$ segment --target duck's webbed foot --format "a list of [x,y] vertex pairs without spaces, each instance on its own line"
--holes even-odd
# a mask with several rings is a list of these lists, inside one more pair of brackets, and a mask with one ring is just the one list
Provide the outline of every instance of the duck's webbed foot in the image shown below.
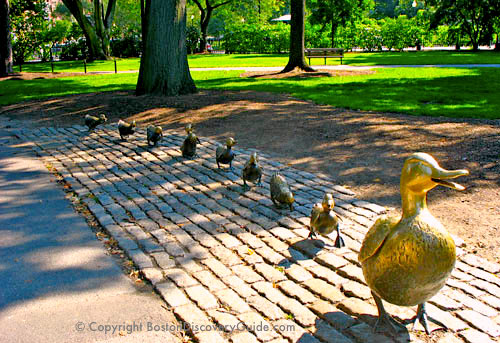
[[334,245],[336,248],[340,248],[345,247],[345,243],[341,235],[340,234],[339,232],[336,239]]
[[389,331],[394,334],[397,335],[402,331],[406,330],[406,327],[401,323],[397,321],[388,314],[385,310],[381,299],[372,291],[372,296],[373,296],[377,306],[379,314],[377,321],[374,327],[374,332]]
[[316,235],[316,233],[311,230],[310,231],[310,232],[308,236],[308,239],[314,239]]
[[417,323],[420,322],[424,328],[427,335],[430,335],[430,332],[428,324],[427,315],[425,308],[425,303],[423,303],[418,305],[417,314],[413,320],[413,325],[412,329],[415,330]]

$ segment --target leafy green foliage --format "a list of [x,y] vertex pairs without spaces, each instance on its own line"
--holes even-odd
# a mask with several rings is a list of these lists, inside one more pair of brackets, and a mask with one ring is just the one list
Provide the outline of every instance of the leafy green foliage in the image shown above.
[[18,64],[24,62],[27,58],[31,56],[40,48],[44,41],[43,32],[47,30],[48,24],[46,20],[47,15],[46,8],[46,2],[42,0],[36,0],[32,1],[24,0],[12,0],[10,4],[10,9],[11,31],[13,35],[13,39],[12,43],[14,61]]
[[290,26],[282,23],[272,24],[242,23],[242,24],[231,26],[227,31],[225,35],[225,49],[227,53],[248,53],[252,52],[263,53],[277,53],[287,51],[290,45]]

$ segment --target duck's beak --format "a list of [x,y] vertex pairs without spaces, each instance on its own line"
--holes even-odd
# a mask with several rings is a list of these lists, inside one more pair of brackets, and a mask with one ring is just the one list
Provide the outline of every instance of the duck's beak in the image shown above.
[[439,185],[440,185],[461,191],[465,190],[465,187],[457,183],[449,181],[447,180],[463,176],[469,175],[469,171],[464,169],[456,170],[446,170],[442,168],[435,168],[433,172],[431,180]]

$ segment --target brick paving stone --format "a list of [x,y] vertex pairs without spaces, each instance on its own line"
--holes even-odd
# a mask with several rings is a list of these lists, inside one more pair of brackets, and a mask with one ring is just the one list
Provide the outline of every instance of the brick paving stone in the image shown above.
[[197,340],[197,342],[202,343],[224,342],[228,341],[222,337],[218,332],[214,331],[199,331],[201,332],[197,332],[194,334]]
[[496,324],[489,318],[474,311],[470,310],[463,310],[457,312],[457,316],[481,331],[493,337],[497,337],[500,336],[500,326]]
[[461,281],[465,281],[466,282],[471,281],[475,278],[472,275],[462,272],[456,268],[452,271],[452,272],[451,276]]
[[[460,303],[454,300],[441,292],[440,292],[433,297],[428,301],[444,310],[454,310],[459,309],[463,307]],[[449,292],[446,293],[449,294]]]
[[285,313],[277,306],[265,298],[259,295],[255,295],[246,299],[249,305],[253,307],[259,312],[263,314],[267,319],[274,320],[280,319],[285,317]]
[[278,281],[286,280],[286,276],[284,274],[274,267],[268,264],[264,263],[258,263],[253,266],[257,272],[263,276],[267,281],[274,282],[280,282]]
[[155,252],[150,255],[155,259],[156,263],[161,267],[159,268],[166,269],[171,268],[175,266],[175,260],[169,255],[165,252]]
[[173,241],[168,241],[161,244],[164,247],[168,254],[174,257],[181,257],[185,255],[186,254],[183,249],[177,242]]
[[445,282],[447,286],[460,289],[476,298],[479,298],[485,294],[486,293],[476,288],[471,286],[467,283],[463,282],[450,278]]
[[222,246],[217,246],[211,249],[210,248],[210,252],[220,260],[224,265],[229,266],[233,266],[239,264],[243,263],[242,262],[238,255],[233,252],[230,250]]
[[489,273],[483,270],[476,268],[472,268],[469,272],[469,273],[477,278],[484,280],[497,285],[498,286],[500,286],[500,277],[494,274]]
[[202,261],[202,263],[206,265],[217,277],[222,278],[226,277],[232,274],[231,270],[226,267],[226,266],[216,259],[214,258],[209,258]]
[[195,261],[191,255],[187,255],[189,256],[179,257],[175,258],[176,263],[182,268],[186,270],[188,273],[193,274],[200,271],[204,270],[204,268]]
[[326,253],[320,255],[315,258],[316,261],[321,264],[334,269],[339,269],[347,265],[349,262],[342,257],[337,255],[333,253]]
[[296,264],[292,264],[289,268],[285,268],[285,274],[291,279],[295,281],[300,283],[310,279],[313,278],[312,274],[302,267]]
[[234,248],[242,244],[239,240],[232,236],[227,233],[221,232],[223,233],[217,233],[215,236],[215,238],[219,240],[224,246],[231,249],[232,248]]
[[323,320],[319,320],[315,327],[316,329],[314,335],[318,337],[324,341],[330,343],[354,343],[354,341],[344,335],[331,326]]
[[175,282],[177,286],[182,287],[188,287],[198,285],[198,282],[189,275],[183,270],[179,268],[171,268],[164,271],[165,275],[166,276],[170,279]]
[[471,297],[461,292],[455,290],[451,290],[451,291],[447,293],[449,297],[474,310],[474,311],[484,315],[488,317],[493,317],[498,315],[498,311],[491,307],[478,300]]
[[150,236],[140,228],[138,226],[132,225],[134,226],[126,226],[125,228],[131,235],[135,237],[135,239],[139,241],[148,239]]
[[136,265],[141,269],[154,267],[154,266],[150,258],[140,250],[133,250],[127,252],[134,263]]
[[270,232],[275,236],[279,238],[284,241],[285,241],[288,239],[296,237],[296,235],[289,229],[284,227],[280,227],[278,226],[268,231]]
[[447,311],[444,311],[433,305],[429,303],[426,304],[426,309],[428,316],[436,320],[452,331],[455,332],[466,329],[467,328],[467,324]]
[[170,281],[165,281],[167,282],[156,284],[155,288],[160,294],[170,307],[176,307],[190,304],[189,300],[186,296],[180,289],[176,287],[174,283]]
[[260,281],[264,280],[263,279],[260,275],[253,271],[250,267],[243,265],[236,265],[232,267],[231,266],[232,271],[239,277],[243,280],[248,283],[252,283]]
[[238,331],[240,329],[241,321],[237,319],[237,317],[223,309],[218,309],[214,310],[207,310],[208,315],[214,319],[220,326],[223,331],[229,333]]
[[219,290],[225,289],[227,288],[225,284],[218,278],[213,275],[210,271],[206,270],[203,270],[192,274],[194,275],[192,276],[197,279],[200,283],[207,287],[210,291],[211,292],[215,292]]
[[367,315],[371,317],[378,317],[378,311],[376,307],[372,305],[357,298],[346,298],[336,305],[340,310],[350,315],[361,316],[361,319],[366,320],[365,316]]
[[303,305],[298,301],[289,297],[285,297],[285,298],[277,304],[285,311],[292,315],[296,321],[302,325],[307,326],[313,325],[317,317],[314,313],[310,311],[307,307]]
[[471,286],[472,285],[491,294],[492,295],[500,296],[500,287],[486,281],[478,279],[475,279],[470,282]]
[[248,230],[259,237],[272,237],[270,233],[265,229],[259,225],[254,223],[249,223],[251,224],[246,225],[246,229]]
[[338,271],[339,275],[344,276],[342,277],[348,278],[352,280],[357,281],[363,284],[365,284],[365,282],[363,274],[362,269],[356,266],[350,264],[339,269]]
[[350,280],[342,284],[341,288],[344,293],[348,296],[353,296],[366,300],[371,298],[371,292],[370,288],[362,284],[355,281]]
[[141,240],[138,240],[138,243],[143,249],[144,250],[149,253],[165,251],[163,250],[165,249],[152,238],[150,236],[149,238]]
[[483,269],[489,272],[490,273],[495,274],[500,273],[500,264],[491,262],[476,255],[472,254],[469,254],[462,256],[461,260],[466,263],[472,266]]
[[238,317],[246,326],[249,331],[255,334],[258,339],[264,341],[268,341],[275,338],[280,337],[273,328],[272,325],[256,312],[249,312],[239,315]]
[[234,343],[258,343],[258,341],[256,337],[252,334],[249,332],[242,332],[231,336],[231,342]]
[[197,243],[196,243],[188,247],[188,249],[189,253],[192,258],[201,260],[202,259],[210,258],[211,256],[208,250],[199,244]]
[[273,264],[277,265],[284,261],[285,257],[284,256],[279,254],[275,251],[267,246],[264,246],[264,247],[256,249],[255,250],[258,254],[264,258],[264,260],[265,260],[271,264]]
[[163,281],[164,279],[161,269],[154,267],[152,268],[147,268],[141,269],[141,272],[144,276],[147,279],[154,285]]
[[477,330],[473,329],[468,329],[466,330],[460,331],[458,334],[468,343],[493,343],[494,341],[490,339],[490,337],[486,334]]
[[348,328],[347,332],[354,336],[358,341],[362,342],[385,343],[389,341],[388,337],[380,334],[373,333],[373,328],[365,323],[361,323]]
[[497,309],[498,310],[500,310],[500,298],[490,295],[486,295],[481,298],[481,300],[482,300],[487,304]]
[[198,307],[204,310],[213,309],[219,307],[217,300],[206,288],[201,285],[197,285],[192,287],[188,287],[184,289],[190,298],[197,303]]
[[356,319],[345,313],[341,311],[336,307],[330,303],[323,300],[319,300],[309,305],[309,309],[310,309],[317,315],[334,327],[339,330],[344,330],[352,326],[357,323]]
[[323,280],[315,278],[306,281],[302,284],[314,293],[322,298],[333,302],[337,302],[341,301],[346,298],[343,293],[336,287],[327,283]]
[[305,304],[313,302],[319,300],[313,294],[303,287],[292,281],[287,280],[282,282],[278,283],[278,287],[284,292],[290,296],[295,298],[301,302]]
[[257,295],[257,292],[248,284],[238,277],[234,275],[232,275],[227,277],[223,278],[223,280],[229,288],[233,289],[235,291],[242,297],[245,299],[251,296],[253,296]]
[[254,235],[248,232],[244,232],[240,234],[238,234],[238,238],[242,241],[249,246],[254,249],[262,247],[265,245],[263,241],[258,238]]
[[262,238],[262,241],[266,243],[268,245],[274,250],[278,252],[284,251],[288,249],[289,247],[289,245],[272,236],[268,236],[270,237],[266,237]]
[[215,292],[216,297],[218,298],[220,303],[226,306],[230,309],[236,313],[244,313],[252,311],[247,303],[243,299],[239,297],[237,293],[230,289],[225,289]]
[[273,322],[273,326],[276,331],[293,342],[302,342],[306,341],[306,335],[311,335],[301,327],[291,320],[283,319]]
[[311,267],[305,268],[310,272],[316,277],[324,280],[336,286],[340,286],[344,283],[349,281],[349,279],[344,278],[339,275],[332,270],[328,268],[321,265],[316,265]]
[[281,292],[277,289],[277,284],[276,286],[269,282],[263,281],[265,282],[257,282],[251,285],[259,294],[263,295],[269,300],[274,303],[278,303],[278,304],[286,299],[286,296]]
[[252,249],[245,245],[243,245],[238,247],[237,246],[236,251],[237,251],[239,256],[243,258],[247,263],[251,265],[264,262],[264,259],[259,255]]

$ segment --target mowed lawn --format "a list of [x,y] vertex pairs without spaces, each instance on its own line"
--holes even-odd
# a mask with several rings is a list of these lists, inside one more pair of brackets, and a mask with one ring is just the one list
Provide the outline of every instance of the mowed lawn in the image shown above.
[[[500,64],[500,53],[491,51],[481,51],[477,52],[467,51],[413,51],[409,52],[376,52],[372,53],[346,52],[343,64],[355,66],[394,65],[428,65],[451,64]],[[201,55],[188,55],[188,61],[191,68],[243,67],[276,67],[285,66],[288,60],[288,54],[232,54],[228,55],[222,54],[205,54]],[[59,61],[53,63],[55,72],[84,72],[84,61]],[[139,69],[140,58],[128,58],[126,59],[116,59],[117,71],[135,71]],[[86,63],[87,72],[114,71],[114,60],[108,61],[97,61]],[[22,72],[51,72],[51,65],[48,61],[44,63],[27,63],[22,66]],[[337,58],[329,58],[326,65],[339,65],[341,60]],[[311,65],[323,65],[324,62],[322,58],[311,59]],[[19,66],[15,66],[15,71],[19,72]]]
[[[500,118],[500,98],[497,93],[500,88],[500,68],[379,68],[372,74],[304,79],[274,79],[240,78],[240,71],[191,71],[192,75],[198,88],[203,89],[236,90],[249,90],[282,93],[287,93],[299,98],[343,108],[437,116],[496,119]],[[134,90],[137,80],[137,73],[95,75],[23,81],[19,80],[8,80],[0,81],[0,106],[35,99],[81,93],[123,90]]]

